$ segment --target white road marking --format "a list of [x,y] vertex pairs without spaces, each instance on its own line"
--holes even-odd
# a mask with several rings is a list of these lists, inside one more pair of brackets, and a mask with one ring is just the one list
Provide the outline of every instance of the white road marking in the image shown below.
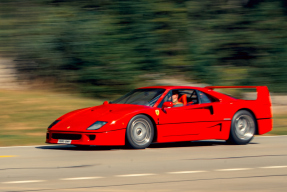
[[264,167],[258,167],[261,168],[266,168],[273,169],[276,168],[274,169],[279,168],[287,168],[287,166],[268,166]]
[[133,174],[119,175],[115,175],[115,177],[135,177],[144,176],[148,176],[157,175],[153,173],[145,173],[143,174]]
[[[31,183],[44,182],[47,180],[25,180],[21,181],[14,181],[2,182],[2,184],[16,184]],[[143,173],[141,174],[134,174],[116,175],[113,176],[117,177],[134,177],[149,176],[158,175],[154,173]],[[202,170],[199,170],[195,171],[184,171],[170,172],[166,172],[166,174],[185,174],[200,173],[209,172],[211,171]],[[66,178],[62,178],[58,180],[80,180],[97,179],[104,178],[106,177],[102,177],[98,176],[99,177],[82,177]],[[232,168],[228,169],[217,169],[212,171],[223,171],[221,172],[228,171],[241,171],[254,169],[256,168]],[[284,165],[280,166],[273,166],[257,167],[259,168],[274,169],[283,168],[287,168],[287,165]]]
[[92,179],[96,179],[105,178],[103,177],[77,177],[73,178],[63,178],[59,180],[85,180]]
[[252,168],[232,168],[228,169],[218,169],[214,171],[236,171],[249,170],[254,169]]
[[5,184],[14,184],[29,183],[43,182],[46,180],[27,180],[23,181],[17,181],[3,182]]
[[201,170],[199,171],[185,171],[171,172],[167,172],[167,174],[185,174],[196,173],[209,172],[207,171]]

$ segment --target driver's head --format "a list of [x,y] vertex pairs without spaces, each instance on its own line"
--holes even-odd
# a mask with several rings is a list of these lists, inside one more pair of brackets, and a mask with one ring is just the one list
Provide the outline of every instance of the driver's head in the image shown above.
[[178,101],[178,96],[179,94],[177,90],[173,90],[175,91],[172,91],[172,102],[175,103]]

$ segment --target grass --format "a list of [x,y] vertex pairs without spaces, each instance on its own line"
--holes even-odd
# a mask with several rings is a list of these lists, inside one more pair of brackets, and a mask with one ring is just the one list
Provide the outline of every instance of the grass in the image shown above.
[[[77,109],[101,104],[103,101],[95,99],[85,98],[75,95],[62,94],[50,92],[30,91],[16,91],[0,90],[0,104],[1,108],[0,113],[0,146],[27,145],[45,144],[45,136],[47,128],[56,118],[70,111]],[[274,113],[274,127],[272,131],[267,134],[271,135],[278,135],[287,134],[287,114],[278,114]]]
[[75,95],[61,94],[48,92],[32,91],[6,91],[0,90],[0,104],[1,108],[0,113],[0,146],[25,145],[40,144],[44,144],[45,140],[45,134],[48,126],[58,117],[70,111],[81,108],[98,105],[102,103],[102,101],[94,99],[80,97]]
[[273,130],[267,134],[274,135],[287,135],[287,114],[278,114],[274,113],[273,120]]

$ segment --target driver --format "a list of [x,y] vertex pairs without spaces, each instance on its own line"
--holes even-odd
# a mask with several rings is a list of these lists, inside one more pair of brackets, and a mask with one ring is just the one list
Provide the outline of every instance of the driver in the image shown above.
[[172,93],[172,97],[173,107],[178,107],[183,106],[183,103],[178,101],[178,98],[179,94],[178,90],[173,90]]

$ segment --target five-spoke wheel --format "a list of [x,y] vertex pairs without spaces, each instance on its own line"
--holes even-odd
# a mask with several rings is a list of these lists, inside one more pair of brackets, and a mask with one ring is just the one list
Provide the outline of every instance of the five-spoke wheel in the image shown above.
[[250,142],[253,138],[255,133],[256,128],[256,124],[255,119],[252,114],[248,111],[244,110],[239,110],[234,116],[232,120],[230,135],[228,141],[234,144],[246,144]]
[[147,116],[143,115],[137,115],[131,119],[128,125],[126,135],[126,142],[129,147],[136,149],[143,149],[149,146],[151,143],[153,139],[154,133],[154,129],[153,125],[151,121]]

